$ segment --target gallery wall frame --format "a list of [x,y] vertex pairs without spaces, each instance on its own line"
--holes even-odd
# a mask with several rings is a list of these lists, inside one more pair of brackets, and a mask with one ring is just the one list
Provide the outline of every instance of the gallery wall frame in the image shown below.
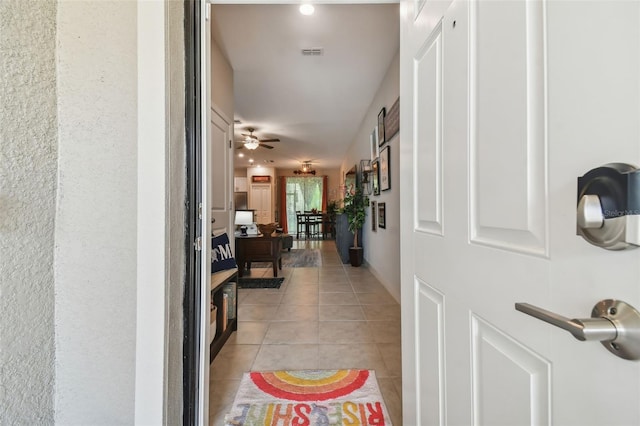
[[378,227],[384,229],[386,229],[386,202],[382,202],[378,203]]
[[389,146],[386,146],[380,150],[379,163],[379,174],[380,190],[383,191],[389,190],[391,188],[390,181],[390,153]]
[[380,111],[378,115],[377,136],[378,134],[378,145],[381,146],[386,142],[385,137],[385,126],[384,122],[386,111],[387,110],[383,107]]
[[371,227],[372,231],[376,231],[377,227],[377,205],[376,201],[371,201]]
[[371,177],[372,181],[372,194],[376,196],[381,194],[380,193],[380,183],[379,164],[379,160],[377,159],[371,163],[372,169]]
[[399,96],[390,109],[386,113],[384,120],[385,132],[385,138],[387,142],[391,140],[399,131]]
[[379,155],[379,148],[377,138],[377,126],[372,132],[370,136],[371,156],[371,160],[372,162],[378,159]]

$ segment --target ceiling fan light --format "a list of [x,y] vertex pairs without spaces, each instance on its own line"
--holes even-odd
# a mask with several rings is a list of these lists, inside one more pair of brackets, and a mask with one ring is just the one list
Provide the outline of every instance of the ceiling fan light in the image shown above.
[[246,148],[250,150],[255,150],[259,146],[259,142],[257,140],[248,138],[249,139],[245,139],[244,146]]
[[304,4],[302,4],[299,8],[300,13],[304,15],[311,15],[314,13],[314,9],[313,5],[306,3]]

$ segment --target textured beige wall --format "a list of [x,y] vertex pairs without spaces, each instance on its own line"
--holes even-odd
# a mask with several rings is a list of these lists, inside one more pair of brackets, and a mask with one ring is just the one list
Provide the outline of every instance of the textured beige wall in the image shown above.
[[56,35],[56,1],[2,0],[0,4],[0,362],[0,424],[46,425],[54,422],[54,229],[57,162],[56,95],[56,65],[55,61]]
[[[136,148],[137,126],[136,1],[91,2],[3,0],[0,4],[0,212],[0,424],[132,424],[134,417],[136,314]],[[183,8],[181,2],[167,2],[168,46],[167,89],[170,94],[167,104],[169,149],[166,167],[168,172],[167,205],[168,210],[167,281],[167,317],[164,386],[164,424],[180,424],[182,416],[182,310],[184,263],[184,79]],[[166,324],[157,324],[161,334]]]
[[136,356],[137,180],[137,1],[85,1],[59,0],[57,26],[59,150],[59,177],[57,197],[55,266],[56,354],[56,374],[55,413],[56,423],[66,425],[104,425],[133,424]]

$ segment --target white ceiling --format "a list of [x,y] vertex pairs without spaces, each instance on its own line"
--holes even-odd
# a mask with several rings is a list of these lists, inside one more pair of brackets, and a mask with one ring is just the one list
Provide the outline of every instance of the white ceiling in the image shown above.
[[[235,119],[242,123],[236,123],[236,140],[240,140],[247,127],[254,127],[259,138],[280,138],[281,142],[269,143],[274,149],[259,148],[255,151],[237,150],[246,154],[245,158],[236,158],[236,167],[246,167],[248,156],[263,166],[265,161],[273,161],[270,166],[296,169],[302,161],[311,160],[317,168],[339,167],[392,60],[399,48],[399,4],[338,5],[317,4],[313,16],[303,16],[294,4],[284,5],[213,5],[212,10],[212,30],[214,39],[228,59],[234,71]],[[302,56],[301,48],[324,48],[324,56]]]

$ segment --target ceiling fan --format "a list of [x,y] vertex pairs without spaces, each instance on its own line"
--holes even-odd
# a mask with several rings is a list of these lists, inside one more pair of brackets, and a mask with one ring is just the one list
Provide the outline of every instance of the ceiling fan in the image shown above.
[[242,136],[244,136],[244,140],[239,143],[243,144],[236,149],[246,148],[244,149],[254,150],[260,147],[268,149],[273,149],[274,147],[270,145],[265,144],[265,142],[278,142],[281,140],[277,138],[265,139],[260,139],[252,133],[256,130],[253,128],[247,128],[246,130],[250,132],[249,134],[242,133]]

